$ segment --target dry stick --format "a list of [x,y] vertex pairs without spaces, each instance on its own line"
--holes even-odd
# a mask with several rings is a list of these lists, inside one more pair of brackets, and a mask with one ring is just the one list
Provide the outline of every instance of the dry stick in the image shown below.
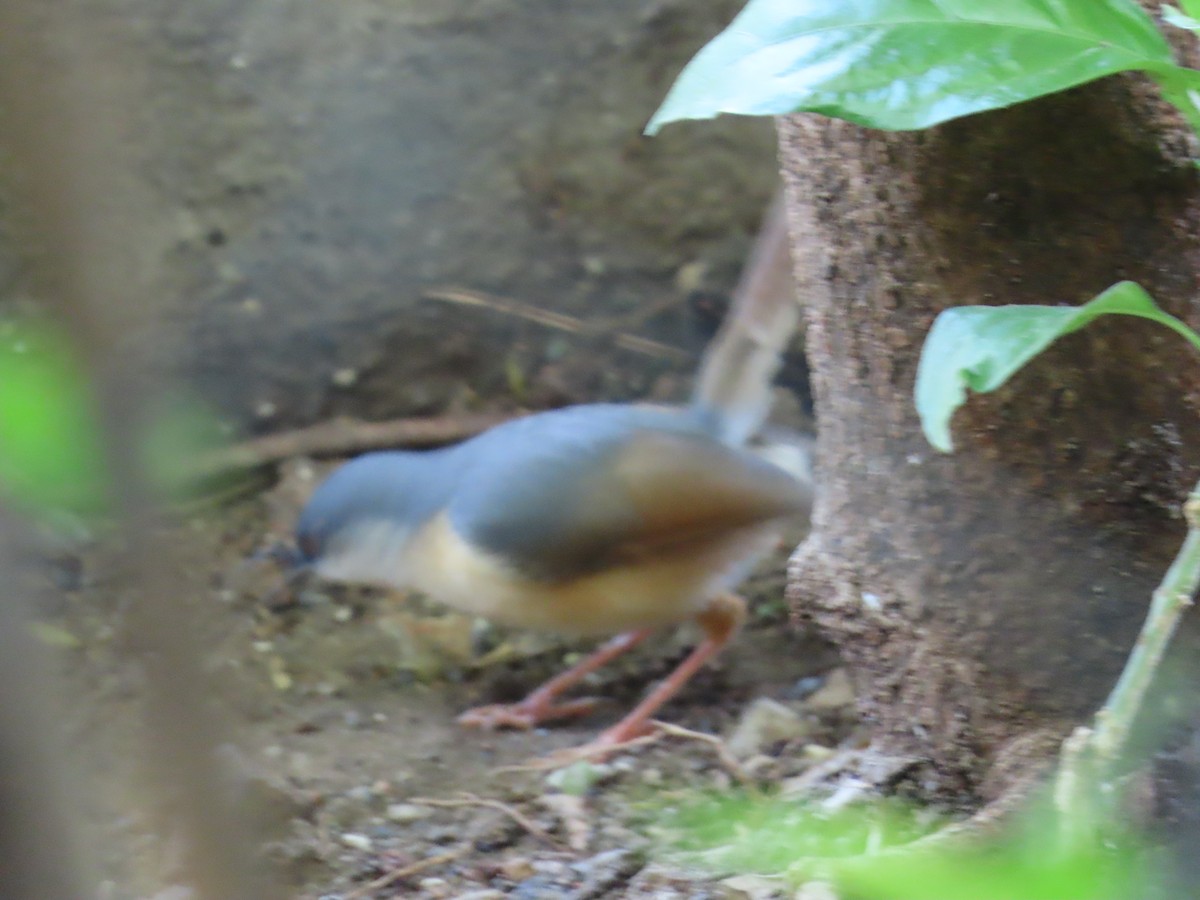
[[553,769],[563,768],[574,763],[626,752],[641,747],[659,742],[664,735],[662,731],[656,730],[652,733],[615,745],[586,745],[554,752],[544,757],[533,759],[525,763],[495,767],[491,770],[492,774],[499,774],[541,772]]
[[412,798],[408,801],[415,804],[437,807],[450,808],[481,806],[496,809],[509,817],[530,834],[556,848],[561,848],[561,844],[552,836],[510,805],[498,800],[482,798],[468,792],[461,792],[458,799]]
[[1091,727],[1081,726],[1063,743],[1062,759],[1055,789],[1056,805],[1062,814],[1068,840],[1077,840],[1096,827],[1091,793],[1105,778],[1108,770],[1122,752],[1145,696],[1182,615],[1194,603],[1193,598],[1200,585],[1200,483],[1192,489],[1184,505],[1184,517],[1188,524],[1188,532],[1181,548],[1154,594],[1146,620],[1120,678]]
[[[138,144],[128,118],[145,103],[133,83],[133,58],[116,53],[102,35],[83,32],[73,18],[57,29],[45,27],[46,5],[40,0],[10,0],[0,4],[0,57],[6,166],[20,174],[14,181],[42,253],[35,269],[40,287],[80,354],[95,394],[103,430],[103,462],[111,473],[112,493],[120,511],[134,577],[126,619],[129,647],[146,674],[144,695],[150,736],[146,752],[157,786],[174,813],[160,833],[182,837],[183,860],[197,897],[206,900],[267,900],[278,895],[257,874],[249,832],[224,804],[230,792],[218,769],[217,750],[225,730],[212,705],[214,696],[194,638],[200,631],[187,604],[176,602],[179,582],[154,526],[156,508],[142,466],[140,441],[148,415],[147,376],[136,370],[124,343],[131,330],[143,327],[154,296],[141,254],[151,209],[136,162]],[[49,887],[41,897],[64,896]],[[40,836],[53,844],[54,834]]]
[[666,735],[707,744],[713,748],[722,767],[736,780],[742,784],[751,784],[753,780],[740,763],[733,755],[726,744],[719,736],[686,728],[678,725],[658,720],[652,723]]
[[338,419],[295,430],[266,435],[210,452],[198,458],[189,466],[188,473],[191,477],[202,480],[234,472],[253,469],[296,456],[333,457],[380,449],[433,447],[460,441],[510,419],[511,415],[481,413],[420,418],[407,418],[378,422]]
[[360,900],[367,897],[376,890],[383,888],[403,879],[453,861],[464,855],[467,849],[461,848],[433,857],[429,857],[401,867],[394,869],[350,892],[342,895],[342,900]]
[[[424,298],[462,305],[489,309],[569,333],[595,337],[607,336],[612,332],[610,328],[602,324],[598,325],[566,314],[546,310],[516,301],[468,289],[448,287],[427,290],[423,294]],[[678,362],[690,360],[693,355],[687,351],[648,338],[626,333],[617,333],[611,337],[618,347],[652,357]]]
[[604,320],[597,326],[610,331],[631,331],[641,327],[654,318],[679,306],[684,302],[685,298],[678,294],[670,294],[629,313]]

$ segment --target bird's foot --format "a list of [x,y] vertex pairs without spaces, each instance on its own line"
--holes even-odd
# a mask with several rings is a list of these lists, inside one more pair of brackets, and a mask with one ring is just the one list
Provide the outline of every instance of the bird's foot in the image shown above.
[[535,700],[531,698],[514,704],[497,704],[481,706],[466,711],[457,718],[460,724],[485,730],[495,730],[505,728],[527,730],[547,722],[580,717],[591,713],[599,701],[595,698],[583,698],[557,703]]

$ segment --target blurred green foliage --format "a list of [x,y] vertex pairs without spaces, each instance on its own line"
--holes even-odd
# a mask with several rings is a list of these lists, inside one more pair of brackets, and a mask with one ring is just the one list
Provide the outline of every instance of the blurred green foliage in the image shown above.
[[897,802],[881,802],[874,805],[830,812],[817,806],[771,794],[744,792],[718,795],[688,794],[661,814],[656,825],[659,838],[694,861],[715,868],[764,874],[787,873],[801,860],[828,861],[858,857],[874,847],[907,843],[933,831],[941,818],[934,813]]
[[[46,323],[0,321],[0,497],[18,508],[34,512],[64,510],[84,514],[103,514],[111,502],[111,483],[106,464],[108,450],[100,424],[97,399],[78,356],[64,336]],[[223,438],[216,419],[194,399],[149,390],[154,411],[144,436],[134,441],[141,455],[138,463],[166,498],[182,500],[195,486],[188,469],[199,450],[219,445]]]
[[104,505],[106,490],[103,448],[94,402],[81,369],[66,341],[49,327],[30,323],[0,325],[0,492],[21,507],[68,509],[93,512]]
[[987,845],[956,844],[950,841],[920,841],[945,825],[945,818],[892,799],[858,803],[830,813],[814,802],[804,803],[771,795],[703,796],[692,794],[674,802],[656,818],[655,836],[689,864],[702,865],[724,872],[784,875],[795,885],[815,878],[834,884],[842,900],[1134,900],[1145,896],[1149,881],[1140,844],[1113,831],[1106,840],[1083,847],[1064,848],[1057,820],[1048,812],[1033,814]]

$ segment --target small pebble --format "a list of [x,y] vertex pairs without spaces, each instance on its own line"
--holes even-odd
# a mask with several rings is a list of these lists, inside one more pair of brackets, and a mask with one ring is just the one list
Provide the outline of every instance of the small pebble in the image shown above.
[[641,775],[641,781],[648,786],[657,786],[662,784],[664,779],[662,771],[656,768],[646,768]]
[[700,289],[703,285],[709,266],[707,262],[697,260],[682,264],[675,274],[674,281],[676,286],[682,293],[689,293]]
[[744,874],[722,879],[721,885],[739,893],[747,900],[774,900],[785,896],[785,885],[782,878],[750,874]]
[[358,371],[352,368],[342,368],[334,371],[331,377],[331,381],[336,387],[345,388],[351,387],[358,381],[359,375]]
[[578,796],[586,794],[590,789],[613,771],[607,764],[595,764],[585,760],[579,760],[565,767],[551,771],[546,778],[546,784],[567,794]]
[[273,686],[279,691],[284,692],[290,690],[293,686],[294,682],[290,675],[286,670],[284,661],[281,658],[272,656],[268,660],[268,671],[270,680]]
[[796,711],[770,698],[758,698],[747,707],[726,743],[730,752],[738,759],[746,759],[764,752],[778,742],[804,737],[810,726]]
[[557,879],[561,879],[569,877],[570,873],[570,868],[567,863],[556,860],[534,860],[530,864],[535,872],[543,876],[548,876]]
[[394,803],[387,807],[386,814],[388,819],[399,824],[409,824],[426,817],[429,813],[428,808],[416,804],[404,803]]
[[585,897],[589,898],[609,896],[613,889],[628,882],[645,864],[645,855],[625,848],[606,851],[576,863],[573,867],[584,881],[570,897]]
[[830,883],[822,881],[811,881],[802,886],[793,896],[793,900],[839,900],[839,896]]
[[437,877],[427,877],[422,879],[418,882],[418,886],[434,898],[446,898],[452,895],[451,889],[449,884],[445,879]]
[[345,846],[360,851],[367,852],[371,850],[373,846],[372,840],[366,835],[354,832],[347,832],[340,835],[339,841]]
[[805,701],[805,705],[811,709],[833,709],[848,706],[854,702],[854,691],[850,676],[845,668],[837,668],[830,672],[826,678],[824,684]]
[[811,675],[800,678],[787,693],[787,699],[802,700],[810,696],[820,688],[824,681],[824,677],[817,675]]
[[608,264],[602,257],[594,255],[587,255],[582,258],[581,263],[586,274],[593,277],[597,277],[605,274],[608,269]]
[[244,277],[240,268],[232,263],[228,262],[222,262],[217,267],[217,275],[220,280],[230,284],[240,282]]
[[554,879],[546,876],[535,876],[517,884],[508,895],[509,900],[542,900],[553,897],[563,897],[566,893],[565,887]]
[[190,888],[183,886],[171,886],[152,896],[149,900],[192,900],[195,896],[194,891]]
[[521,857],[514,857],[506,860],[500,865],[500,873],[507,879],[514,882],[519,882],[532,877],[535,873],[534,867],[528,858]]

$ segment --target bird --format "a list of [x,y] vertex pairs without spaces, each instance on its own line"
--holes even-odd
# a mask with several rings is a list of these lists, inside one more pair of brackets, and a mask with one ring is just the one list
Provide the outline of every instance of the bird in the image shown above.
[[297,519],[292,567],[328,579],[419,591],[452,608],[505,625],[583,636],[610,636],[601,647],[518,702],[477,707],[458,717],[465,726],[527,728],[588,713],[595,701],[562,696],[592,672],[661,629],[691,620],[699,625],[704,637],[683,661],[627,715],[579,750],[578,756],[601,756],[653,731],[653,714],[732,639],[745,617],[745,604],[734,592],[761,557],[776,546],[787,520],[808,515],[814,494],[807,462],[796,471],[771,462],[748,445],[767,417],[772,378],[798,317],[795,301],[759,298],[746,314],[729,317],[704,357],[690,403],[680,406],[615,403],[580,404],[507,421],[462,443],[436,450],[371,452],[345,463],[319,485]]

